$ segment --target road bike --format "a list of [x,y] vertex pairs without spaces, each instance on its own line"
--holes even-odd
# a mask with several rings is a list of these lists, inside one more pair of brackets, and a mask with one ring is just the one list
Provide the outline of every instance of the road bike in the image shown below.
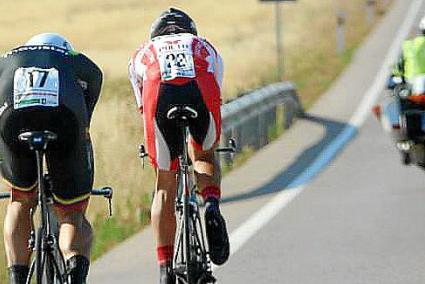
[[[37,166],[38,196],[37,203],[40,213],[40,218],[39,226],[35,230],[34,219],[35,210],[31,210],[31,232],[29,238],[29,248],[33,251],[35,251],[35,255],[31,263],[29,273],[27,279],[26,284],[30,284],[35,273],[35,283],[40,284],[69,284],[65,261],[58,244],[58,224],[55,218],[52,208],[53,203],[52,186],[48,173],[44,171],[44,156],[49,143],[57,140],[57,135],[50,131],[35,131],[33,132],[24,132],[19,135],[19,141],[27,143],[30,150],[35,152]],[[105,187],[98,189],[92,189],[91,194],[105,197],[109,202],[109,214],[112,215],[112,199],[113,191],[111,187]],[[0,199],[10,198],[10,192],[0,193]]]
[[[166,117],[171,120],[175,120],[177,125],[182,130],[183,152],[178,156],[179,166],[177,173],[177,194],[175,204],[175,212],[177,225],[174,242],[173,269],[178,284],[201,284],[214,283],[217,281],[212,274],[212,268],[208,250],[205,239],[205,235],[201,218],[197,187],[193,181],[193,172],[188,153],[189,125],[191,120],[198,118],[198,113],[192,107],[182,105],[172,107],[167,113]],[[235,153],[235,143],[233,139],[229,139],[229,147],[220,148],[215,151],[222,153]],[[143,159],[148,156],[143,145],[139,146],[139,157]]]

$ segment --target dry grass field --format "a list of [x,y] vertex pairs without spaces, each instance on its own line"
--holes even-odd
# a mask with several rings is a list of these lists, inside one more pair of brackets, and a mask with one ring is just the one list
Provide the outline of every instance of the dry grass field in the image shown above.
[[[161,11],[172,5],[186,10],[197,23],[199,32],[216,45],[223,57],[225,65],[224,98],[235,97],[240,92],[266,84],[275,80],[274,3],[261,3],[257,0],[217,0],[213,1],[185,0],[172,1],[168,0],[74,0],[70,1],[44,0],[37,1],[27,0],[12,1],[2,0],[0,4],[2,15],[0,19],[0,53],[24,42],[36,33],[51,31],[63,34],[70,40],[76,49],[86,54],[97,62],[105,72],[105,81],[102,97],[94,115],[92,134],[96,155],[96,185],[112,185],[116,192],[114,203],[115,217],[106,222],[106,204],[101,200],[92,200],[89,214],[96,227],[98,241],[94,251],[96,255],[135,231],[148,221],[146,217],[149,196],[153,186],[151,169],[142,169],[137,158],[137,145],[143,141],[142,126],[127,79],[127,61],[134,49],[147,38],[150,24]],[[308,105],[322,93],[350,60],[355,49],[370,29],[366,21],[364,0],[300,0],[295,3],[283,3],[283,25],[285,64],[285,78],[295,81],[298,85],[303,102]],[[342,8],[347,14],[346,37],[348,50],[342,55],[336,56],[335,32],[337,7]],[[0,283],[4,281],[4,257],[0,257]],[[379,0],[379,12],[383,12],[391,1]],[[3,255],[1,242],[0,254]]]

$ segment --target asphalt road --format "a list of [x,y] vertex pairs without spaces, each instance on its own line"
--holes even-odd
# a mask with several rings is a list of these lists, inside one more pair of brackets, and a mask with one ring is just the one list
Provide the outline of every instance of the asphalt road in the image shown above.
[[233,256],[229,264],[217,270],[216,274],[223,283],[425,283],[425,185],[424,172],[414,167],[403,167],[399,162],[399,158],[388,138],[384,136],[380,126],[374,119],[370,118],[357,137],[330,166],[293,201]]
[[[233,254],[227,264],[214,271],[220,283],[419,283],[425,283],[425,192],[424,173],[416,167],[401,167],[398,156],[390,141],[373,117],[369,117],[357,135],[314,180],[305,180],[303,191],[251,237],[246,236],[245,241],[232,242]],[[223,179],[224,202],[222,207],[228,221],[228,226],[233,238],[235,232],[261,208],[284,191],[291,192],[289,187],[323,152],[342,132],[365,95],[371,86],[385,59],[386,54],[406,16],[411,3],[421,3],[415,0],[395,0],[394,6],[355,55],[352,64],[310,110],[307,117],[298,121],[284,136],[258,153],[246,164]],[[90,283],[158,283],[151,229],[147,229],[133,237],[94,263],[90,275]],[[424,15],[425,4],[421,4],[417,14]]]

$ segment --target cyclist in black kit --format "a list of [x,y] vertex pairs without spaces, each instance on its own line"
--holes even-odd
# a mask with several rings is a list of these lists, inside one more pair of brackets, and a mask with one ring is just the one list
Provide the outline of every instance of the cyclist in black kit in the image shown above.
[[36,205],[36,162],[34,153],[29,150],[27,146],[19,142],[18,135],[26,131],[50,130],[58,135],[58,140],[50,144],[45,155],[53,187],[54,206],[60,222],[59,244],[66,260],[71,283],[84,283],[88,273],[90,252],[92,240],[92,230],[85,214],[93,182],[93,157],[89,133],[89,127],[92,114],[100,93],[102,81],[102,73],[98,66],[84,55],[74,51],[69,42],[58,34],[47,33],[34,36],[23,46],[17,47],[0,58],[0,153],[3,159],[0,168],[3,179],[11,190],[12,196],[7,211],[4,227],[4,237],[10,283],[17,284],[25,283],[28,272],[30,253],[28,246],[30,227],[30,209]]

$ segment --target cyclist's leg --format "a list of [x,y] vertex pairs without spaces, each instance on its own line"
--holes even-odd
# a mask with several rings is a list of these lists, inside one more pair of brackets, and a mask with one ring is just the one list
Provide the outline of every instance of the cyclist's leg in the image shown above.
[[[28,247],[28,243],[30,235],[31,226],[30,209],[36,207],[36,182],[35,159],[32,153],[27,149],[19,147],[20,145],[16,143],[9,147],[12,141],[7,141],[8,138],[17,137],[17,133],[12,133],[8,132],[1,135],[0,142],[0,152],[3,159],[0,167],[2,176],[4,181],[11,190],[12,196],[7,208],[4,224],[4,239],[5,249],[9,272],[10,283],[23,283],[28,273],[29,260],[31,252]],[[8,131],[15,128],[13,121],[7,121],[11,123],[7,125]],[[3,127],[3,131],[7,130]],[[6,140],[2,139],[6,136]]]
[[174,239],[176,227],[175,210],[176,186],[177,188],[176,177],[176,171],[174,170],[166,171],[168,170],[157,169],[155,189],[151,210],[151,221],[155,242],[156,242],[157,258],[160,269],[160,283],[162,284],[175,283],[175,277],[172,271],[172,261],[174,249]]
[[145,141],[151,162],[156,170],[156,181],[151,213],[152,225],[157,251],[157,257],[160,268],[160,283],[173,283],[172,262],[175,230],[176,226],[175,215],[176,177],[176,172],[178,163],[177,156],[181,151],[182,145],[181,143],[182,137],[181,133],[174,123],[166,118],[166,114],[170,107],[178,96],[175,95],[176,88],[171,85],[152,84],[151,88],[146,88],[143,95],[144,117],[144,130]]
[[215,264],[220,265],[226,262],[230,253],[229,239],[225,221],[220,211],[219,206],[220,196],[221,192],[220,187],[220,169],[218,164],[215,159],[215,147],[207,151],[197,150],[193,146],[192,154],[195,172],[197,180],[198,188],[202,189],[201,194],[203,197],[206,204],[205,217],[206,229],[206,233],[211,259]]
[[85,215],[87,203],[81,206],[83,207],[78,206],[77,208],[73,208],[61,206],[56,206],[55,211],[58,217],[60,226],[59,239],[59,244],[65,259],[69,259],[74,256],[81,255],[89,259],[91,246],[93,237],[92,228]]
[[197,187],[201,190],[201,194],[206,201],[210,197],[220,199],[221,192],[220,188],[221,176],[220,165],[216,159],[215,150],[216,146],[208,150],[201,150],[198,148],[193,146],[192,144],[189,151],[191,160],[193,161],[194,170],[196,177]]
[[157,247],[157,254],[159,265],[171,261],[173,253],[174,238],[176,226],[175,217],[175,207],[174,207],[176,195],[176,171],[170,171],[157,169],[155,192],[152,204],[151,212],[152,226]]
[[10,203],[8,205],[4,225],[4,239],[6,255],[9,269],[9,273],[10,283],[16,284],[20,283],[24,283],[29,271],[29,263],[31,252],[28,246],[28,244],[31,228],[30,209],[35,208],[36,204],[36,190],[26,193],[22,193],[15,189],[13,189]]
[[220,181],[221,177],[220,168],[215,156],[215,150],[219,140],[221,132],[220,95],[220,90],[211,74],[196,77],[196,82],[194,81],[192,87],[191,97],[193,106],[198,112],[198,117],[191,122],[190,130],[191,134],[191,145],[189,153],[193,162],[198,188],[206,201],[209,197],[220,199],[221,192],[220,189]]
[[87,203],[84,207],[76,210],[61,207],[61,209],[56,210],[60,224],[59,243],[60,248],[66,260],[68,273],[70,274],[71,279],[71,283],[84,283],[88,274],[89,266],[90,253],[93,237],[92,227],[85,216],[85,208]]
[[93,236],[91,225],[86,219],[85,214],[93,183],[93,160],[91,144],[88,136],[82,136],[74,147],[67,152],[61,148],[54,149],[48,152],[46,156],[49,172],[53,187],[53,195],[55,202],[55,210],[57,214],[60,227],[59,236],[59,245],[67,263],[67,268],[71,278],[71,283],[84,283],[88,273],[89,267],[90,252]]
[[[220,97],[220,90],[214,79],[209,73],[205,75],[197,77],[196,82],[197,86],[194,87],[194,94],[199,93],[193,98],[195,107],[198,112],[198,117],[191,126],[191,159],[193,160],[195,173],[197,179],[198,187],[206,203],[205,218],[207,238],[211,259],[215,264],[220,265],[227,261],[230,252],[228,235],[225,221],[219,209],[219,203],[221,194],[220,181],[220,168],[215,156],[215,150],[219,140],[221,132]],[[201,96],[203,100],[198,100]]]

